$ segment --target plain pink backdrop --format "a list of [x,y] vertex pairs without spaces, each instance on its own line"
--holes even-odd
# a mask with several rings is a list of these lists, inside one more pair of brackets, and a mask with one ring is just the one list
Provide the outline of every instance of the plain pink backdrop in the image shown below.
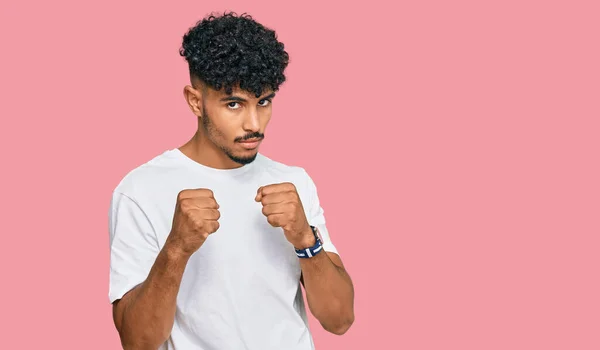
[[5,1],[0,5],[2,197],[1,289],[2,349],[120,349],[108,301],[108,207],[111,191],[125,173],[168,148],[177,147],[191,136],[197,123],[183,101],[182,88],[188,83],[186,65],[178,53],[182,33],[209,12],[227,10],[246,12],[276,30],[291,55],[287,81],[274,103],[274,116],[261,151],[280,161],[305,167],[316,181],[332,235],[356,286],[356,323],[342,338],[327,333],[311,318],[317,350],[336,349],[600,349],[600,217],[600,30],[598,1],[423,1],[397,2],[173,1],[108,1]]

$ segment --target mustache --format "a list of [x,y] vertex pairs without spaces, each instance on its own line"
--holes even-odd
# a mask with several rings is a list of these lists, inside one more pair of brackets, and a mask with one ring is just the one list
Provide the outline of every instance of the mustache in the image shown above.
[[250,133],[240,137],[238,137],[233,141],[237,142],[244,141],[250,139],[257,139],[261,140],[265,137],[263,133],[257,132],[253,132],[255,133]]

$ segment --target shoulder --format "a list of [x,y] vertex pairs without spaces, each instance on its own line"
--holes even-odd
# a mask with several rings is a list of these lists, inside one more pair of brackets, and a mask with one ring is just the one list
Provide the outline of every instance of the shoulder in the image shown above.
[[271,182],[291,182],[296,188],[296,189],[303,198],[311,202],[313,201],[317,191],[315,183],[312,178],[304,167],[297,165],[287,164],[270,158],[261,154],[256,160],[260,162],[261,167],[266,174]]
[[274,160],[260,153],[256,160],[264,171],[270,175],[275,178],[281,179],[282,181],[295,182],[302,183],[300,182],[312,181],[307,171],[302,166],[283,163],[283,162]]
[[114,188],[113,193],[127,196],[135,199],[140,194],[158,186],[165,181],[167,175],[176,169],[171,149],[160,154],[134,167],[122,176],[120,180]]

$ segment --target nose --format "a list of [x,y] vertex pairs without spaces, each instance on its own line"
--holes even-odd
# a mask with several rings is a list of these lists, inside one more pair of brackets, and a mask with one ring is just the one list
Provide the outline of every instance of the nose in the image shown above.
[[251,132],[256,132],[260,130],[260,121],[258,112],[256,108],[251,108],[245,117],[243,125],[243,129],[246,131]]

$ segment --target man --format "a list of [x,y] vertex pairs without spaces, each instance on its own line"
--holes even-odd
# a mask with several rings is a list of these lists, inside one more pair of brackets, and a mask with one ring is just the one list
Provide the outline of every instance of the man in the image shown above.
[[271,116],[271,104],[285,77],[288,55],[273,31],[256,22],[250,16],[230,14],[202,19],[184,37],[180,53],[188,62],[192,85],[184,87],[184,96],[191,110],[198,118],[198,128],[193,137],[179,148],[168,150],[128,173],[114,190],[110,207],[110,280],[109,297],[113,307],[114,321],[124,349],[283,350],[302,350],[315,349],[308,326],[301,285],[305,288],[309,310],[327,331],[341,335],[353,324],[353,285],[330,238],[314,182],[302,167],[284,165],[257,152]]

